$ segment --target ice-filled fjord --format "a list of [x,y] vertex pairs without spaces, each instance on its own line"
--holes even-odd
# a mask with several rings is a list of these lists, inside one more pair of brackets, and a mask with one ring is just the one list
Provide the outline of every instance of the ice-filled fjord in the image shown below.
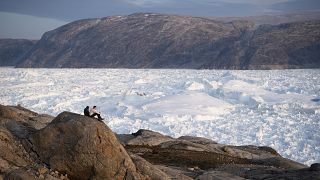
[[187,135],[206,137],[225,144],[270,146],[275,149],[283,156],[308,165],[320,161],[320,70],[287,70],[253,71],[203,70],[139,70],[117,69],[26,69],[0,68],[0,81],[1,85],[0,96],[0,103],[4,105],[20,105],[38,112],[56,115],[64,111],[81,113],[86,105],[97,105],[105,118],[104,122],[116,133],[132,133],[142,128],[157,131],[164,134],[176,137]]

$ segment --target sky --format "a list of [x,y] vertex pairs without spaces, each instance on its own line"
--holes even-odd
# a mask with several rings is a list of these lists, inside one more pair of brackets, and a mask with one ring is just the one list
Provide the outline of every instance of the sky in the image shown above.
[[15,38],[40,39],[42,34],[47,31],[54,29],[65,24],[79,19],[103,17],[117,15],[126,15],[138,12],[149,12],[175,14],[199,16],[250,16],[274,13],[285,13],[295,11],[320,10],[320,0],[89,0],[14,0],[0,0],[0,38]]

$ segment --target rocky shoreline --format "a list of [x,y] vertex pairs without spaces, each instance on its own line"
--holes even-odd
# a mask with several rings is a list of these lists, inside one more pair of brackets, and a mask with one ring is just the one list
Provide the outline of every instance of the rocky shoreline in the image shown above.
[[115,134],[107,125],[92,118],[69,112],[64,112],[55,117],[34,112],[19,106],[0,106],[0,179],[133,179],[198,179],[202,180],[213,179],[320,179],[320,164],[316,163],[309,167],[282,157],[273,149],[269,147],[247,146],[233,146],[221,144],[205,138],[186,136],[174,138],[148,130],[140,130],[132,134]]

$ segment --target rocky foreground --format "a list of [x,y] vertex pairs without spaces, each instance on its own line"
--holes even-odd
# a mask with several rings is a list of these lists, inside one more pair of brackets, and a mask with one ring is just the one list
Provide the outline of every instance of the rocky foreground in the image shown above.
[[320,179],[320,164],[314,164],[309,167],[282,157],[273,149],[269,147],[245,146],[232,146],[220,144],[208,139],[196,137],[184,136],[177,139],[147,130],[140,130],[132,134],[114,134],[107,125],[92,118],[69,112],[64,112],[55,117],[36,113],[19,106],[0,106],[0,179],[111,179],[240,179]]

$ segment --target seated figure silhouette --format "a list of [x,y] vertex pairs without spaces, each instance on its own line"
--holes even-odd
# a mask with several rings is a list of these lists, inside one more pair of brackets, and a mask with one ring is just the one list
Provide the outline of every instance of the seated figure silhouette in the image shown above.
[[93,106],[93,108],[91,108],[89,112],[90,112],[90,117],[94,117],[96,116],[99,118],[97,119],[101,121],[102,119],[103,121],[103,119],[100,114],[101,113],[96,110],[96,106]]
[[89,106],[86,106],[85,110],[84,108],[84,114],[85,116],[89,116],[90,118],[90,113]]

